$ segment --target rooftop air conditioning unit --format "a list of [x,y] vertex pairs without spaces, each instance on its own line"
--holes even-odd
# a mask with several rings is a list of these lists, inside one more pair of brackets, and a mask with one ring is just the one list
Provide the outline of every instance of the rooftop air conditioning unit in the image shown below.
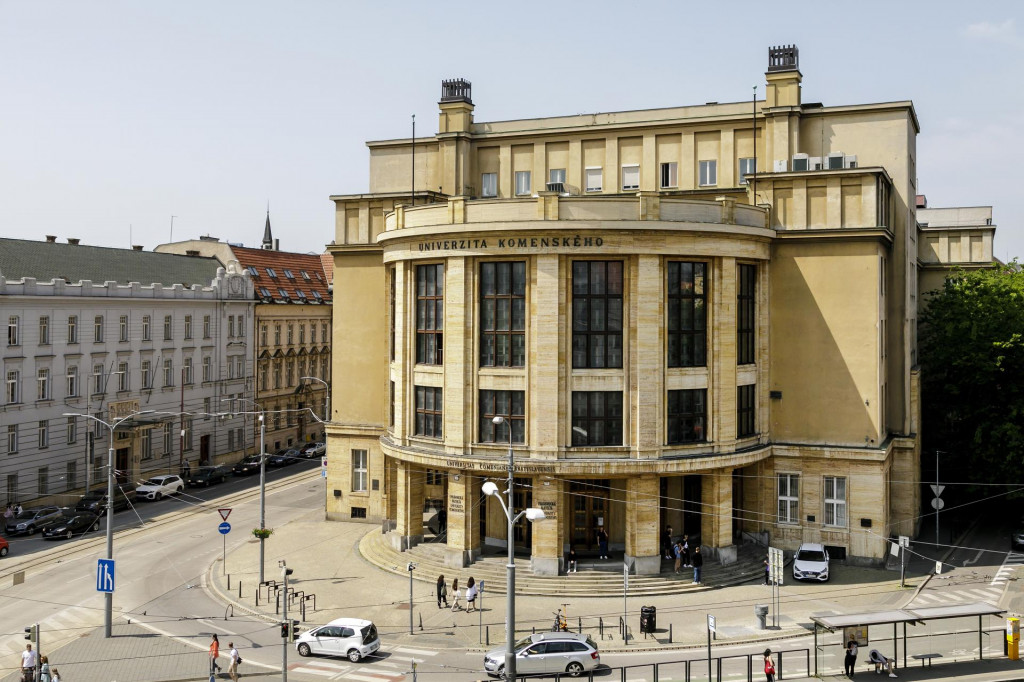
[[844,168],[857,168],[857,155],[848,155],[844,157]]
[[832,170],[844,168],[844,161],[845,155],[841,152],[832,152],[827,157],[827,169]]
[[793,171],[796,172],[805,171],[809,170],[809,158],[807,154],[803,153],[793,154]]
[[822,161],[821,157],[809,157],[809,169],[812,170],[818,171],[822,170]]
[[787,161],[783,159],[781,160],[775,160],[773,163],[773,172],[787,172]]

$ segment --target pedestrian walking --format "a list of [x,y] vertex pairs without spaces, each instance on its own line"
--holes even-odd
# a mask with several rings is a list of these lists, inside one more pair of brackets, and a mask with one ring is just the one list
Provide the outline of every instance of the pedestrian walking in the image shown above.
[[471,575],[467,581],[466,596],[467,605],[466,609],[467,613],[475,610],[475,601],[478,594],[478,589],[474,579]]
[[690,560],[693,568],[693,584],[701,584],[701,577],[703,561],[703,557],[700,551],[700,547],[698,545],[695,549],[694,553]]
[[459,584],[457,576],[453,581],[452,589],[453,599],[451,607],[451,611],[453,612],[461,608],[459,604],[460,597]]
[[212,636],[212,641],[209,647],[210,663],[210,673],[212,675],[221,670],[217,660],[219,656],[219,641],[218,636],[215,632]]
[[766,682],[774,682],[776,672],[775,665],[770,648],[764,650],[764,672],[766,676]]
[[608,544],[609,536],[603,527],[600,527],[597,533],[597,536],[599,545],[600,559],[608,559]]
[[47,656],[44,655],[40,657],[39,682],[52,682],[51,672]]
[[190,466],[189,462],[186,458],[183,462],[182,477],[187,481],[190,475]]
[[8,504],[4,513],[5,522],[8,521],[14,517],[14,512],[12,504]]
[[673,552],[675,561],[674,566],[674,573],[679,574],[682,561],[682,544],[677,542],[673,548]]
[[851,638],[847,645],[844,660],[844,667],[846,675],[851,678],[854,677],[856,661],[858,650],[858,646],[855,639]]
[[37,661],[37,654],[32,648],[32,644],[26,644],[26,650],[22,652],[21,659],[22,676],[23,682],[33,682],[34,676],[34,672]]
[[442,602],[444,603],[444,607],[448,607],[447,590],[446,581],[444,575],[440,574],[437,580],[437,604],[439,609],[442,608]]
[[239,678],[237,671],[238,665],[240,661],[240,657],[237,650],[232,642],[229,642],[230,652],[230,664],[228,673],[232,680],[236,682]]
[[691,567],[691,561],[690,548],[688,540],[688,535],[684,533],[681,545],[682,547],[682,551],[683,567]]
[[671,525],[667,525],[662,535],[662,546],[665,560],[673,558],[674,544],[672,540],[672,534],[673,530]]
[[577,573],[577,559],[575,551],[573,547],[571,547],[568,553],[567,562],[567,573]]

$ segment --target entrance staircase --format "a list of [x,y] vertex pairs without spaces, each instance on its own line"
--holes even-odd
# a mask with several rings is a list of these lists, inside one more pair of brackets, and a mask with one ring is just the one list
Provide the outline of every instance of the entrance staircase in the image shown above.
[[[375,529],[363,537],[359,545],[360,553],[366,560],[384,570],[399,575],[408,576],[407,565],[411,561],[417,566],[413,573],[414,579],[433,584],[442,573],[448,581],[457,576],[462,584],[472,575],[478,583],[484,581],[486,592],[505,594],[507,555],[502,552],[488,552],[469,566],[457,570],[445,565],[446,545],[442,542],[424,542],[403,553],[392,548],[388,536]],[[679,574],[673,573],[674,561],[663,559],[661,574],[648,576],[629,575],[629,592],[630,596],[672,594],[710,589],[763,580],[766,551],[763,546],[751,543],[738,546],[737,561],[725,566],[706,558],[702,573],[703,585],[692,584],[692,569],[681,568]],[[516,557],[516,593],[524,595],[553,596],[621,596],[623,592],[622,555],[613,552],[609,560],[581,557],[578,562],[578,572],[569,575],[545,576],[533,574],[528,556]]]

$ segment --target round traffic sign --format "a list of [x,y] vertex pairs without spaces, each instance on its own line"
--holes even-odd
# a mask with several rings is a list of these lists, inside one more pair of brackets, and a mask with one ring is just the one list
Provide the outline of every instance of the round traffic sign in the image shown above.
[[931,505],[935,510],[940,510],[944,508],[944,500],[940,498],[935,498],[931,501]]
[[227,522],[223,522],[217,527],[220,533],[225,535],[229,533],[231,529],[231,525]]

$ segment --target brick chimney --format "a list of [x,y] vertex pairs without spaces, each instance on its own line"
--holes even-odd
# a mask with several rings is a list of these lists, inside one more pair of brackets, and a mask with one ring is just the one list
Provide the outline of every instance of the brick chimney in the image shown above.
[[46,235],[46,242],[49,243],[56,243],[57,237],[54,235]]
[[67,240],[69,245],[77,245],[81,242],[79,238],[68,238]]

